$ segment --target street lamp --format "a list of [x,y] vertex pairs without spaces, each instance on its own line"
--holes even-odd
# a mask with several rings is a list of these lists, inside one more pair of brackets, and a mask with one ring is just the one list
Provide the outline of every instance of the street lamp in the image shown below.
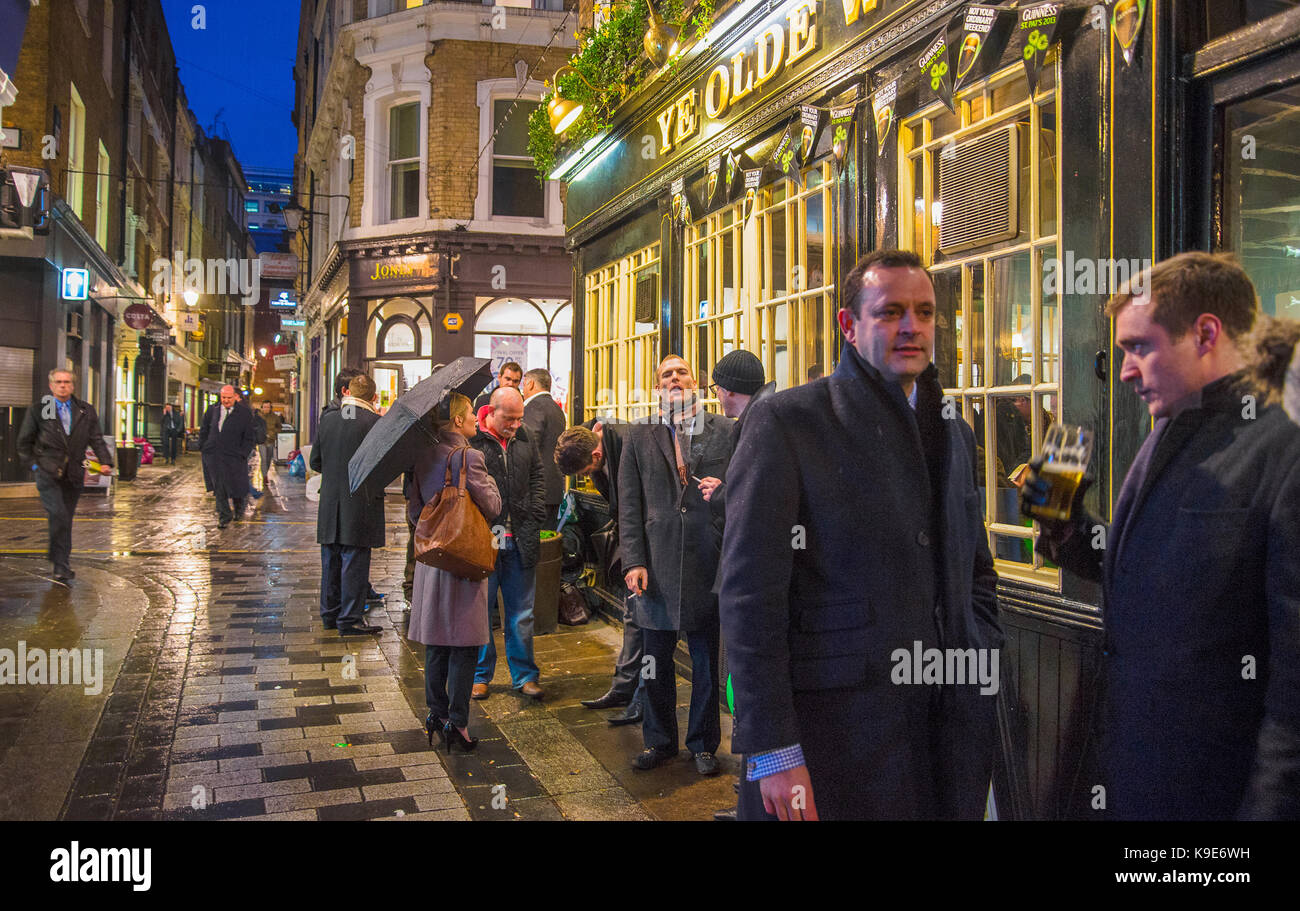
[[654,9],[653,2],[647,2],[648,12],[648,26],[643,38],[643,46],[649,59],[658,67],[664,66],[670,58],[678,49],[678,41],[664,24]]
[[554,89],[547,104],[548,117],[553,132],[557,135],[564,133],[584,112],[584,103],[567,98],[561,92],[558,79],[563,71],[571,72],[594,92],[596,91],[581,74],[570,66],[564,65],[557,70],[552,79]]
[[183,298],[188,308],[194,308],[197,304],[199,297],[198,292],[192,289],[183,292]]
[[307,213],[305,209],[295,201],[282,208],[282,214],[284,218],[286,226],[291,233],[297,233],[300,227],[304,217]]

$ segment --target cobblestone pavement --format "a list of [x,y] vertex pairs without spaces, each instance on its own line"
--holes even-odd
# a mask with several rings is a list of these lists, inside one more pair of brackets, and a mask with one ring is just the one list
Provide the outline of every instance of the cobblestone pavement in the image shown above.
[[[321,627],[318,611],[319,547],[314,543],[315,505],[303,497],[304,484],[281,471],[244,521],[218,531],[211,498],[205,496],[197,455],[187,455],[178,467],[148,466],[110,497],[88,492],[81,500],[73,532],[75,580],[67,587],[50,579],[44,516],[36,499],[0,500],[0,650],[45,649],[103,650],[100,685],[0,685],[0,819],[710,819],[714,810],[734,805],[732,785],[739,763],[726,752],[731,720],[724,715],[723,775],[700,779],[683,751],[679,760],[647,773],[632,771],[628,759],[641,749],[639,726],[612,728],[578,703],[606,690],[621,632],[600,619],[535,639],[546,699],[538,703],[511,692],[503,658],[488,701],[471,703],[471,732],[482,739],[474,754],[430,749],[424,732],[423,647],[407,642],[400,582],[407,534],[400,497],[388,496],[388,548],[375,551],[371,581],[388,599],[369,614],[383,635],[343,639]],[[679,680],[679,717],[683,737],[690,684]]]

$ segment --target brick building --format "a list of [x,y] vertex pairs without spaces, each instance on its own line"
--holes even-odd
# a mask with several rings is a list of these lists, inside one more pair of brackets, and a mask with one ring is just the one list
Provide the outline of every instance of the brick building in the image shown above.
[[556,400],[565,401],[572,358],[570,344],[572,268],[564,248],[562,200],[557,182],[539,183],[527,152],[527,117],[544,93],[544,84],[574,51],[577,4],[543,0],[518,6],[406,0],[303,0],[295,75],[299,152],[295,165],[297,203],[309,212],[295,241],[302,260],[305,286],[300,314],[308,321],[303,364],[303,419],[309,438],[341,366],[365,367],[377,377],[382,405],[431,372],[434,366],[466,354],[507,358],[553,371]]

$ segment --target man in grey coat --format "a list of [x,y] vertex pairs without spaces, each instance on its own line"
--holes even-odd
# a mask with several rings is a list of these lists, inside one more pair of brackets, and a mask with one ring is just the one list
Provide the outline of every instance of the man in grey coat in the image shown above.
[[[932,358],[936,307],[932,283],[916,254],[893,250],[872,252],[849,271],[838,318],[846,343],[831,377],[769,396],[750,407],[728,474],[727,515],[722,562],[721,614],[736,705],[731,751],[746,755],[739,814],[742,819],[979,819],[983,816],[996,742],[995,698],[998,687],[996,581],[976,483],[974,434],[958,413],[947,408]],[[912,657],[927,652],[950,656],[951,675],[912,675]]]
[[352,377],[338,409],[321,416],[316,443],[311,450],[311,468],[322,474],[317,523],[317,539],[322,549],[321,618],[325,629],[337,629],[342,636],[380,633],[382,628],[366,624],[364,615],[372,548],[385,546],[384,491],[373,493],[362,487],[354,494],[350,492],[348,463],[371,428],[380,420],[374,406],[376,394],[374,380],[365,373]]
[[[1257,314],[1256,291],[1245,271],[1228,257],[1192,251],[1159,263],[1110,301],[1105,312],[1115,319],[1115,342],[1124,353],[1121,380],[1132,384],[1156,421],[1125,477],[1109,527],[1085,512],[1076,493],[1071,521],[1040,523],[1053,558],[1065,568],[1102,584],[1105,628],[1101,754],[1106,798],[1101,816],[1122,819],[1300,819],[1300,430],[1277,405],[1264,405],[1260,390],[1247,382],[1238,342],[1250,331]],[[1045,501],[1049,484],[1035,469],[1022,490],[1028,512]]]
[[717,601],[711,590],[719,556],[720,526],[701,494],[700,484],[723,478],[731,451],[731,421],[703,410],[690,366],[680,357],[670,354],[657,367],[659,410],[653,423],[627,427],[619,473],[619,528],[627,587],[635,601],[635,616],[644,636],[644,751],[634,759],[634,767],[646,771],[678,755],[674,653],[679,633],[685,631],[692,664],[692,691],[686,744],[701,775],[712,775],[720,771],[715,754],[721,739],[717,674],[719,641]]

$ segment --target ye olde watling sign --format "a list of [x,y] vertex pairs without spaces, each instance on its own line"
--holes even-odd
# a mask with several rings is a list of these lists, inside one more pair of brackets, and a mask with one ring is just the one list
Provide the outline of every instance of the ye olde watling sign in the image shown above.
[[350,272],[350,288],[356,293],[365,293],[374,290],[432,290],[440,287],[444,272],[443,254],[435,253],[416,254],[352,260]]

